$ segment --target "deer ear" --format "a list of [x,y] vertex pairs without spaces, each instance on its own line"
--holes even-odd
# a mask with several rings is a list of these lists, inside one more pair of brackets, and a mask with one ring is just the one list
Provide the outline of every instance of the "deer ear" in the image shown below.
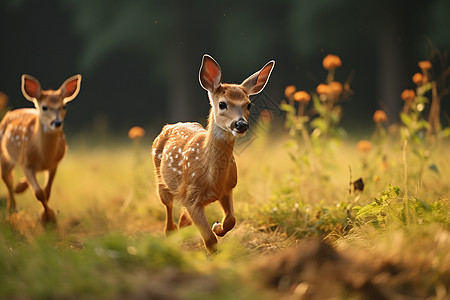
[[71,77],[64,82],[59,89],[64,99],[64,104],[71,101],[78,95],[81,85],[81,75],[79,74]]
[[38,80],[32,76],[25,74],[23,75],[22,76],[22,83],[21,87],[22,91],[23,94],[26,99],[32,102],[34,102],[40,97],[41,91],[41,86]]
[[217,62],[209,55],[205,54],[202,60],[202,64],[199,73],[199,80],[202,87],[206,90],[212,92],[220,85],[221,79],[221,69]]
[[271,60],[273,61],[268,62],[261,70],[255,73],[242,82],[241,86],[245,88],[250,96],[251,95],[257,94],[262,91],[265,86],[267,83],[272,71],[275,64],[275,60]]

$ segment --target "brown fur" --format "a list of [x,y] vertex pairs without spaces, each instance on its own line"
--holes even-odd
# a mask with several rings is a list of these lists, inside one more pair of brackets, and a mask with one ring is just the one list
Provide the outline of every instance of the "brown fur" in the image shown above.
[[[50,195],[51,187],[58,165],[66,152],[66,143],[64,134],[62,130],[62,122],[65,116],[65,104],[75,98],[79,91],[81,76],[77,75],[65,81],[58,91],[51,90],[41,91],[40,84],[36,79],[25,74],[22,78],[22,90],[26,98],[35,104],[36,109],[18,109],[7,113],[0,124],[0,160],[3,180],[8,190],[7,201],[7,210],[9,215],[16,210],[16,204],[13,192],[24,192],[30,184],[37,199],[42,203],[44,210],[42,217],[43,222],[56,222],[55,214],[52,209],[48,207],[48,200]],[[20,164],[26,177],[20,180],[15,189],[13,189],[13,180],[12,171],[16,164]],[[44,190],[41,188],[36,178],[36,172],[47,171],[47,176]],[[60,122],[59,125],[55,125],[55,121]]]
[[[213,253],[216,249],[217,241],[216,235],[223,236],[234,227],[236,220],[233,207],[232,190],[237,185],[237,167],[232,153],[236,135],[242,135],[246,132],[237,132],[235,123],[239,120],[247,121],[249,115],[248,106],[250,102],[249,95],[258,93],[264,86],[257,90],[252,90],[253,86],[244,85],[246,81],[241,85],[220,83],[221,71],[217,63],[210,57],[205,55],[202,64],[199,75],[201,85],[208,91],[211,104],[211,109],[206,131],[199,123],[179,123],[165,126],[153,143],[152,150],[158,193],[162,202],[166,207],[166,218],[165,233],[176,230],[178,226],[174,223],[172,212],[174,198],[185,208],[179,219],[179,227],[187,226],[193,223],[197,226],[208,250]],[[224,217],[221,223],[216,224],[210,229],[203,207],[218,200],[224,211]],[[272,61],[260,71],[250,77],[257,77],[261,74],[265,74],[267,81],[273,66]],[[219,102],[225,102],[227,106],[226,110],[219,108]]]

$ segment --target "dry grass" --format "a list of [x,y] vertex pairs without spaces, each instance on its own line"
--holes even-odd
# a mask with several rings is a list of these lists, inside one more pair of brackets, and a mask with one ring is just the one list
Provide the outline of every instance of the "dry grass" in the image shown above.
[[[235,207],[238,226],[220,241],[220,251],[212,257],[207,257],[195,228],[186,229],[168,238],[163,236],[164,209],[155,193],[152,164],[147,141],[143,140],[138,149],[132,143],[111,147],[90,148],[73,145],[60,165],[52,193],[51,205],[58,213],[58,228],[53,232],[45,232],[38,223],[41,206],[29,191],[17,197],[19,212],[7,220],[3,217],[0,234],[1,297],[12,299],[122,298],[137,299],[151,298],[166,299],[216,298],[263,299],[358,299],[381,295],[385,299],[446,299],[450,294],[450,257],[447,251],[450,247],[449,184],[450,166],[447,158],[448,144],[434,150],[421,176],[416,175],[415,157],[409,153],[410,175],[408,183],[409,196],[430,203],[439,203],[440,208],[407,226],[391,222],[385,229],[354,223],[345,230],[336,231],[336,224],[346,222],[346,212],[339,206],[353,198],[348,193],[350,164],[353,178],[363,177],[366,187],[359,200],[358,205],[368,205],[386,189],[387,184],[399,185],[404,192],[400,148],[395,145],[385,145],[389,168],[383,168],[383,161],[376,150],[368,154],[371,168],[363,167],[362,158],[351,141],[335,146],[321,178],[316,178],[306,171],[299,172],[287,153],[283,139],[260,134],[255,141],[236,150],[240,181],[234,192]],[[333,248],[305,240],[301,236],[325,237],[331,230]],[[220,206],[213,204],[206,211],[211,223],[221,218]],[[439,173],[428,167],[432,164],[438,167]],[[273,207],[278,207],[276,220]],[[1,186],[0,195],[6,190]]]

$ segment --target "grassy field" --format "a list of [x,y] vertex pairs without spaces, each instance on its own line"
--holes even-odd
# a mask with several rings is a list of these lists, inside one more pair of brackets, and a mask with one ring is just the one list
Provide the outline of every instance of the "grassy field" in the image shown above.
[[[219,240],[219,252],[212,256],[206,254],[197,231],[193,226],[166,238],[163,233],[164,209],[156,195],[150,149],[151,137],[118,145],[108,144],[89,147],[89,143],[74,143],[60,165],[54,184],[50,205],[57,212],[58,228],[44,231],[38,221],[42,208],[29,190],[17,197],[19,211],[8,219],[5,210],[5,188],[1,184],[0,269],[0,299],[9,299],[322,299],[450,299],[450,222],[449,201],[450,177],[449,144],[441,143],[430,148],[425,159],[417,155],[414,144],[402,149],[402,142],[388,139],[366,151],[358,151],[356,140],[347,139],[337,143],[329,143],[325,152],[316,155],[317,168],[313,168],[297,148],[290,146],[289,138],[265,134],[263,129],[255,137],[238,145],[235,153],[240,179],[234,192],[237,227]],[[216,203],[206,209],[210,224],[221,218],[221,211]],[[348,187],[361,176],[365,184],[363,192]]]

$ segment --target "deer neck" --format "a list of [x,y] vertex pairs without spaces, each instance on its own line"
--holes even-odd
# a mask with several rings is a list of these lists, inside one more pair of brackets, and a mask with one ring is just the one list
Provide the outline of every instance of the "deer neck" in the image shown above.
[[205,165],[212,167],[212,171],[218,172],[219,171],[228,169],[229,165],[233,160],[233,149],[235,141],[235,138],[231,132],[225,130],[218,125],[215,121],[213,109],[211,109],[207,129],[207,135],[205,143],[205,157],[207,164]]
[[35,135],[37,139],[37,145],[40,150],[41,154],[46,156],[51,157],[55,154],[58,149],[57,145],[60,141],[62,134],[62,129],[53,130],[49,128],[45,125],[41,123],[37,117],[35,124]]

